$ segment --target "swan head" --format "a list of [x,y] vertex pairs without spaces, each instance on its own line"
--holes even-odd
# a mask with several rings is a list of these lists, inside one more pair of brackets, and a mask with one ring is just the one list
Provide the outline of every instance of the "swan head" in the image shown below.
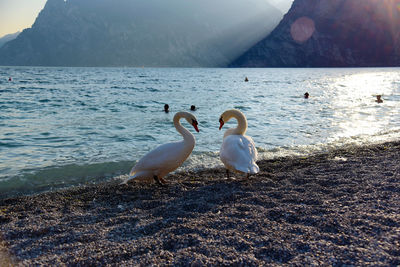
[[220,126],[219,125],[219,130],[221,130],[225,122],[224,123],[224,118],[221,116],[219,120]]
[[220,117],[219,121],[220,125],[219,130],[221,130],[224,124],[230,120],[230,119],[234,117],[236,118],[240,117],[245,118],[244,114],[239,110],[235,109],[231,109],[233,110],[228,110],[223,113]]
[[197,132],[199,132],[198,125],[198,123],[195,117],[191,122],[189,121],[196,131]]
[[175,120],[179,120],[179,118],[184,118],[186,119],[188,123],[192,125],[196,131],[197,132],[199,132],[198,126],[198,122],[196,117],[192,114],[188,112],[180,112],[176,113],[176,114],[174,118],[174,122]]

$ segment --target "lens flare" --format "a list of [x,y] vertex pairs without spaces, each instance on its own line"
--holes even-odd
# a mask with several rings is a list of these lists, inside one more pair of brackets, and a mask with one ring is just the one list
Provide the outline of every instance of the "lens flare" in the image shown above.
[[397,4],[397,8],[400,13],[400,4]]
[[291,25],[291,29],[290,30],[292,38],[297,42],[302,43],[308,40],[313,34],[315,30],[315,24],[313,20],[307,17],[300,17]]

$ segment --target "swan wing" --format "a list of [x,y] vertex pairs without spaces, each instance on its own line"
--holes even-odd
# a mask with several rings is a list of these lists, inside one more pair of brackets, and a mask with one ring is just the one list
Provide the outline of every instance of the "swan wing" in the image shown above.
[[151,179],[156,175],[162,177],[172,171],[178,168],[186,159],[190,154],[192,150],[188,153],[183,141],[179,142],[176,142],[164,144],[160,146],[149,152],[138,161],[131,171],[129,180],[132,179]]
[[220,154],[221,161],[224,163],[227,168],[246,173],[259,173],[259,168],[256,162],[258,154],[255,146],[254,142],[251,137],[247,136],[239,135],[229,135],[223,139],[223,143],[221,147]]

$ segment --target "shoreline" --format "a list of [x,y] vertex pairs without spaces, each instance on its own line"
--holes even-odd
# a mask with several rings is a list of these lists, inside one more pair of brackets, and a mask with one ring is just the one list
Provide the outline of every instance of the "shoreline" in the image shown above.
[[353,148],[338,149],[305,157],[286,157],[259,161],[260,173],[248,179],[225,180],[225,170],[220,168],[178,173],[165,177],[170,182],[166,188],[150,183],[136,183],[126,186],[114,181],[65,189],[57,191],[0,200],[0,234],[18,264],[29,265],[41,264],[48,265],[72,264],[165,265],[278,265],[315,264],[341,265],[345,264],[362,265],[400,265],[400,244],[398,240],[400,233],[400,141]]

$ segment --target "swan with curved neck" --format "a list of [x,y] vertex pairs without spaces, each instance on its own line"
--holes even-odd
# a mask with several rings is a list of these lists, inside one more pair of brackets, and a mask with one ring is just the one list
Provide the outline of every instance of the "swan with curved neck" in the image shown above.
[[251,137],[245,135],[248,126],[246,116],[240,111],[235,109],[224,111],[219,120],[220,124],[219,130],[221,130],[224,124],[234,117],[237,120],[238,124],[236,128],[227,129],[224,134],[223,141],[220,151],[220,158],[227,169],[227,175],[229,179],[229,170],[240,173],[247,173],[247,179],[250,174],[259,173],[259,168],[256,162],[258,154],[254,142]]
[[193,134],[180,124],[180,119],[183,118],[192,125],[197,132],[199,132],[197,118],[189,112],[179,112],[174,115],[173,122],[176,129],[182,136],[183,140],[181,141],[164,144],[149,152],[143,157],[137,163],[132,169],[127,180],[123,183],[127,183],[132,180],[148,180],[153,179],[160,184],[164,184],[167,182],[162,178],[169,173],[177,169],[190,155],[195,145],[195,138]]

